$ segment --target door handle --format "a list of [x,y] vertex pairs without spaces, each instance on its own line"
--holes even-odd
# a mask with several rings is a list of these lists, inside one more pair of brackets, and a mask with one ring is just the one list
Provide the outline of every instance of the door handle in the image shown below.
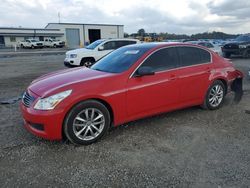
[[170,76],[169,80],[173,81],[171,80],[176,80],[177,76],[176,78],[176,75],[170,75]]

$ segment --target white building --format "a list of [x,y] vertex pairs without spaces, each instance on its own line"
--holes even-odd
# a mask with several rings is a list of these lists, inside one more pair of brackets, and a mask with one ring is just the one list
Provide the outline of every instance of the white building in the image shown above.
[[18,42],[22,41],[29,38],[34,38],[38,39],[42,41],[45,38],[54,38],[59,39],[65,41],[67,46],[71,48],[77,48],[83,46],[101,38],[123,38],[124,36],[123,25],[119,25],[97,24],[91,24],[69,23],[49,23],[46,27],[42,29],[34,28],[14,28],[0,27],[0,47],[2,46],[11,47],[18,44]]

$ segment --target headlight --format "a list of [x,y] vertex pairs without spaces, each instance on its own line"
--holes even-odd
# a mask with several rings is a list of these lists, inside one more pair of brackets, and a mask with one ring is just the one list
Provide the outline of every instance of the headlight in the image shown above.
[[70,58],[76,58],[77,56],[77,54],[70,54]]
[[38,100],[34,107],[34,109],[39,110],[50,110],[55,108],[57,104],[61,103],[60,102],[71,94],[72,90],[68,90],[63,92],[47,97],[48,98],[42,98]]
[[247,48],[247,45],[239,45],[239,48]]

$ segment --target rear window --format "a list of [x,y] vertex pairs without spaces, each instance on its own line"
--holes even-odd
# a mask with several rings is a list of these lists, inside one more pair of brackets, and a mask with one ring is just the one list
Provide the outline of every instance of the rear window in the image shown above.
[[205,50],[199,48],[193,47],[178,47],[178,51],[180,59],[180,62],[181,66],[188,66],[202,64],[211,62],[211,57],[209,52]]

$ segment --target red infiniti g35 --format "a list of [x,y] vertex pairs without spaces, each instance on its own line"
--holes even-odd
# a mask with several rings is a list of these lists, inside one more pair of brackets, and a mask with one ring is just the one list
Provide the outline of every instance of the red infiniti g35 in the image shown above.
[[211,110],[219,108],[223,103],[225,95],[230,91],[238,91],[242,93],[242,79],[243,75],[240,71],[236,70],[230,62],[204,47],[190,44],[176,43],[149,43],[145,44],[130,45],[120,48],[114,51],[100,60],[90,68],[76,68],[60,71],[45,75],[33,81],[24,94],[20,105],[25,125],[28,130],[34,134],[43,138],[53,140],[63,139],[64,134],[72,143],[79,144],[89,144],[95,142],[103,136],[110,126],[117,126],[130,121],[157,114],[196,105],[200,105],[205,108]]

